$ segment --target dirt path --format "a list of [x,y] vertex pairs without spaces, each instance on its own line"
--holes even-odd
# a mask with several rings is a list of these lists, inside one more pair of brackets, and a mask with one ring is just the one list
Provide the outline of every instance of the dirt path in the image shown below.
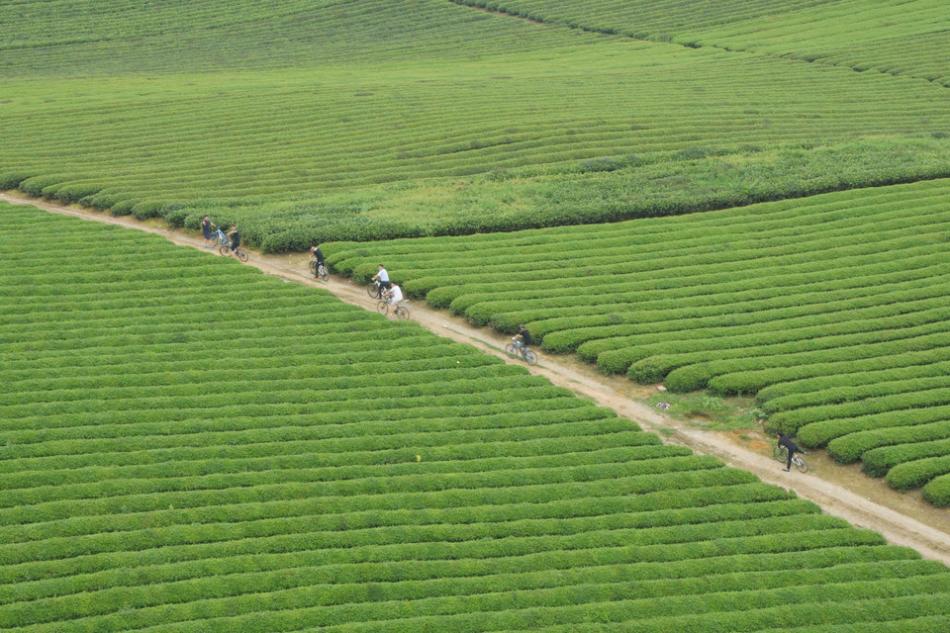
[[[592,368],[583,367],[562,358],[539,354],[539,365],[528,369],[534,374],[543,376],[553,383],[586,397],[649,430],[657,432],[668,442],[687,446],[699,453],[717,456],[731,466],[752,472],[763,481],[791,490],[800,496],[816,503],[827,513],[881,533],[889,542],[914,548],[923,556],[950,565],[950,510],[927,511],[919,520],[876,502],[846,487],[813,474],[785,473],[777,462],[768,457],[737,444],[728,434],[698,429],[664,415],[648,406],[629,397],[629,381],[619,381],[599,374]],[[252,252],[249,264],[266,273],[288,280],[329,291],[345,302],[374,311],[376,300],[368,297],[364,288],[344,278],[333,277],[326,283],[315,281],[307,271],[307,257],[301,254],[273,256]],[[484,328],[474,328],[463,320],[418,303],[410,303],[412,319],[435,334],[470,345],[513,363],[502,351],[508,338]],[[13,204],[31,205],[50,212],[157,234],[178,245],[204,249],[203,240],[192,234],[128,217],[118,217],[7,193],[0,193],[0,200]]]

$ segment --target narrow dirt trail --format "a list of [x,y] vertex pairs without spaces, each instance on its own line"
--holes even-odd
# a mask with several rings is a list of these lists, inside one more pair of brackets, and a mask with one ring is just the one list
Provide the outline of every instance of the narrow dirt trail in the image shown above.
[[[812,474],[786,473],[779,464],[770,458],[739,445],[725,434],[695,428],[665,415],[623,393],[616,380],[599,374],[593,368],[577,367],[563,359],[539,353],[538,366],[528,368],[533,374],[545,377],[553,383],[586,397],[649,430],[656,432],[667,442],[686,446],[699,453],[716,456],[731,466],[751,472],[765,482],[782,487],[816,503],[827,513],[882,534],[889,542],[914,548],[924,557],[950,565],[950,511],[935,510],[926,523],[876,502],[843,486]],[[271,256],[251,251],[249,264],[266,273],[286,280],[329,291],[343,301],[370,310],[375,310],[376,300],[367,296],[365,289],[344,278],[333,276],[325,283],[314,280],[307,270],[305,255]],[[485,328],[476,328],[461,319],[418,303],[410,303],[412,320],[436,334],[477,348],[511,363],[523,364],[507,357],[503,350],[508,338]],[[8,193],[0,193],[0,200],[16,205],[30,205],[54,213],[133,229],[163,236],[174,244],[206,250],[202,239],[186,232],[139,221],[130,217],[119,217]]]

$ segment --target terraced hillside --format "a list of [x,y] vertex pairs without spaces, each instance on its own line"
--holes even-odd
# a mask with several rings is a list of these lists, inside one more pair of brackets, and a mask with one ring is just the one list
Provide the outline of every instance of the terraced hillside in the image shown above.
[[946,301],[950,291],[950,180],[846,192],[717,212],[585,227],[571,227],[465,237],[404,240],[370,244],[340,243],[324,247],[334,268],[365,279],[381,260],[410,293],[465,316],[473,322],[511,331],[523,322],[550,352],[574,352],[609,373],[623,373],[642,383],[664,382],[674,392],[708,388],[718,394],[757,394],[774,425],[797,434],[807,446],[827,446],[833,456],[847,462],[863,459],[867,471],[902,489],[926,485],[924,494],[935,503],[949,505],[950,461],[950,307]]
[[[0,143],[0,188],[17,187],[37,195],[195,226],[206,211],[222,222],[240,221],[247,239],[270,250],[302,249],[310,239],[369,239],[584,223],[723,207],[844,188],[950,175],[950,115],[945,88],[911,77],[864,73],[765,54],[733,52],[584,32],[557,24],[538,24],[442,0],[239,2],[27,1],[0,5],[0,80],[3,84],[0,129],[17,131]],[[930,15],[906,17],[913,28],[929,28]]]
[[784,0],[780,2],[751,2],[747,0],[682,0],[675,2],[656,0],[598,0],[583,3],[569,0],[452,0],[461,4],[484,7],[535,20],[569,25],[575,28],[622,34],[635,38],[668,41],[692,47],[711,46],[730,50],[762,52],[813,62],[845,66],[860,72],[870,70],[925,79],[950,87],[950,11],[942,0],[913,0],[901,2],[883,2],[879,0]]
[[709,458],[691,455],[516,367],[431,335],[411,323],[396,323],[208,254],[173,247],[159,238],[4,205],[0,207],[0,381],[0,629],[22,632],[127,631],[600,631],[622,627],[645,631],[772,631],[790,619],[817,631],[935,631],[950,623],[950,575],[946,568],[822,514],[812,505]]

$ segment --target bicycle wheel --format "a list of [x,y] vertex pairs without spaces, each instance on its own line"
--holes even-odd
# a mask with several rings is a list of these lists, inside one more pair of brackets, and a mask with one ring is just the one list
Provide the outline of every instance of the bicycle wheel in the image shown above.
[[230,250],[228,246],[222,245],[218,247],[218,251],[220,255],[225,256],[229,254]]
[[787,460],[787,449],[783,446],[774,446],[772,455],[775,460],[785,464]]
[[514,358],[517,356],[517,349],[513,343],[510,343],[505,346],[504,351],[509,357]]
[[537,355],[532,351],[527,349],[523,352],[522,356],[526,363],[530,365],[535,365],[537,362]]
[[808,466],[806,461],[799,455],[795,454],[793,457],[792,462],[798,471],[804,473],[808,471]]
[[388,302],[384,300],[380,300],[377,304],[377,311],[383,314],[388,314],[389,306]]
[[234,253],[241,262],[247,262],[249,258],[248,253],[239,247]]
[[379,286],[376,284],[371,284],[366,287],[368,296],[372,298],[378,298],[379,292],[378,294]]
[[314,277],[318,277],[318,272],[317,265],[315,260],[310,260],[309,264],[309,268],[310,272]]
[[395,312],[395,316],[399,319],[404,320],[409,318],[410,314],[408,308],[401,305],[396,307]]

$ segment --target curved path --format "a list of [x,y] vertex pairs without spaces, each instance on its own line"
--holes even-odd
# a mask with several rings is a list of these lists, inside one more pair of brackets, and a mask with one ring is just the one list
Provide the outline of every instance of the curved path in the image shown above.
[[[575,365],[563,358],[539,354],[539,365],[528,369],[534,374],[543,376],[553,383],[588,398],[647,429],[657,432],[665,441],[687,446],[699,453],[715,455],[731,466],[752,472],[763,481],[791,490],[800,496],[816,503],[827,513],[882,534],[889,542],[914,548],[924,557],[950,565],[950,511],[935,511],[938,526],[929,525],[869,499],[847,488],[812,474],[787,473],[772,459],[738,444],[724,434],[695,428],[662,414],[646,405],[631,399],[621,391],[617,380],[600,375],[594,369]],[[308,274],[305,255],[271,256],[253,252],[248,264],[280,278],[329,291],[345,302],[375,311],[376,300],[368,297],[364,288],[346,279],[333,276],[327,284],[316,281]],[[412,319],[435,334],[464,343],[514,363],[502,350],[508,338],[487,329],[473,327],[463,320],[419,304],[410,304]],[[130,217],[119,217],[6,192],[0,194],[0,200],[13,204],[30,205],[51,212],[158,234],[179,245],[204,249],[204,240],[189,233],[154,223],[142,222]]]

